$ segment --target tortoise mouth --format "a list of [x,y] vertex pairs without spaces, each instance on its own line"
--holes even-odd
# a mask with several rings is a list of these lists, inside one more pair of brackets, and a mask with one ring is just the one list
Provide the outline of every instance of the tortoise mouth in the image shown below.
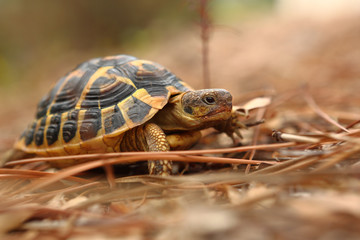
[[226,120],[230,117],[231,113],[231,106],[230,108],[226,107],[227,108],[221,108],[213,110],[209,112],[205,115],[202,117],[206,119],[209,118],[214,118],[215,116],[220,120]]
[[231,112],[231,108],[232,106],[230,105],[228,106],[220,107],[216,109],[212,110],[206,114],[209,116],[212,116],[223,113],[225,114],[228,113],[230,114]]

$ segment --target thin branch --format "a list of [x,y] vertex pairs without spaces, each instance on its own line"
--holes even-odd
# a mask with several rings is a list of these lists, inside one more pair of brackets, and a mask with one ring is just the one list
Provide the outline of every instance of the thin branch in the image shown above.
[[256,149],[257,150],[263,150],[274,149],[278,148],[295,146],[297,144],[293,142],[286,143],[266,144],[260,145],[248,146],[229,148],[218,149],[202,150],[174,151],[168,152],[131,152],[109,153],[90,154],[74,155],[67,156],[49,157],[43,157],[27,159],[19,160],[12,161],[5,164],[5,166],[12,166],[20,164],[23,164],[40,161],[49,161],[72,160],[89,160],[102,158],[103,159],[131,156],[142,156],[144,160],[145,160],[154,155],[158,158],[162,159],[170,157],[177,155],[184,156],[207,154],[232,153],[230,152],[243,152]]
[[307,93],[305,95],[305,99],[309,106],[321,117],[326,121],[335,126],[341,129],[346,132],[349,132],[349,130],[344,127],[337,122],[333,119],[318,106],[313,98]]
[[203,82],[204,88],[210,88],[211,86],[210,80],[209,65],[209,34],[210,30],[211,22],[208,12],[208,0],[200,0],[200,4],[199,8],[200,14],[201,38],[202,48],[202,58],[203,78]]

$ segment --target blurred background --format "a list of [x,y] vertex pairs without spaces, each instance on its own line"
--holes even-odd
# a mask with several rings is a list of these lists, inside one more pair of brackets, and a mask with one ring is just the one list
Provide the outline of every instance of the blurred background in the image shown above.
[[[146,0],[128,1],[108,0],[104,1],[90,0],[56,0],[52,1],[32,0],[0,0],[0,126],[2,126],[2,139],[10,144],[33,117],[37,102],[59,78],[72,69],[78,64],[91,58],[116,54],[127,54],[158,62],[168,68],[195,88],[202,88],[204,84],[202,78],[202,52],[200,0]],[[278,94],[307,85],[315,92],[317,97],[333,99],[340,96],[359,95],[353,90],[360,89],[360,0],[207,0],[206,7],[210,22],[209,35],[209,64],[210,86],[229,89],[237,100],[244,100],[241,96],[250,96],[252,92],[266,91]],[[326,90],[332,87],[342,90],[335,96]]]
[[[50,71],[53,81],[80,62],[93,57],[122,53],[135,55],[139,57],[147,55],[168,55],[171,59],[171,54],[164,51],[161,46],[165,44],[175,50],[179,48],[184,49],[182,42],[186,42],[191,38],[199,43],[195,46],[190,46],[186,43],[188,47],[184,53],[188,59],[199,58],[201,52],[199,48],[200,38],[200,1],[178,0],[173,1],[159,0],[150,1],[144,0],[137,0],[136,4],[125,1],[108,0],[104,1],[90,0],[33,1],[19,0],[12,1],[0,1],[0,83],[2,88],[23,86],[31,81],[31,86],[38,84],[42,85],[42,78]],[[241,30],[224,24],[230,23],[236,19],[243,18],[260,10],[272,8],[273,2],[268,0],[240,1],[227,0],[227,1],[214,0],[207,3],[207,12],[214,24],[223,24],[226,30],[235,32]]]

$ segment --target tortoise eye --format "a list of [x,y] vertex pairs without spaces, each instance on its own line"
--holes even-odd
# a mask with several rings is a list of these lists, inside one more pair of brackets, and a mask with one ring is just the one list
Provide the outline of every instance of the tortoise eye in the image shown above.
[[203,101],[207,104],[212,105],[216,103],[216,101],[214,97],[212,96],[205,96],[204,98],[203,96]]

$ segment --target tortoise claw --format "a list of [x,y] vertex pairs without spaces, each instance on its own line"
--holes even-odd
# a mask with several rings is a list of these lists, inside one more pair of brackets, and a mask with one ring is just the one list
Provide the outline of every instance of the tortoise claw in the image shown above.
[[233,141],[234,144],[236,144],[240,141],[238,140],[243,138],[241,133],[240,130],[243,129],[247,129],[247,126],[242,122],[239,119],[240,116],[244,116],[240,112],[236,111],[233,109],[231,116],[228,120],[220,124],[215,127],[218,131],[226,133]]
[[240,130],[244,129],[248,129],[250,127],[258,125],[264,123],[264,120],[261,120],[250,123],[244,123],[238,118],[243,117],[244,117],[244,114],[238,111],[233,108],[231,116],[228,120],[215,127],[218,131],[226,133],[233,141],[233,142],[235,146],[238,142],[239,144],[239,139],[243,139],[243,137]]
[[237,127],[234,131],[237,137],[241,139],[243,139],[243,137],[239,129]]

